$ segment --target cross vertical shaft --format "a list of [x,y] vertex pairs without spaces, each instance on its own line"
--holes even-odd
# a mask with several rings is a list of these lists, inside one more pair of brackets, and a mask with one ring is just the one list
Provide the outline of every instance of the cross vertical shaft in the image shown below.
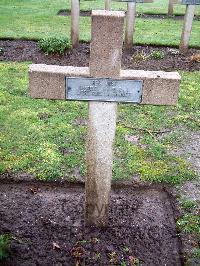
[[[113,148],[113,144],[115,135],[117,112],[117,103],[95,102],[89,102],[89,116],[88,131],[86,159],[87,165],[86,190],[85,203],[85,220],[87,225],[92,225],[105,226],[108,218],[108,208],[112,174]],[[123,37],[123,29],[124,13],[115,11],[93,11],[92,16],[92,37],[90,57],[90,76],[98,78],[98,77],[109,78],[116,78],[120,77],[121,61]]]

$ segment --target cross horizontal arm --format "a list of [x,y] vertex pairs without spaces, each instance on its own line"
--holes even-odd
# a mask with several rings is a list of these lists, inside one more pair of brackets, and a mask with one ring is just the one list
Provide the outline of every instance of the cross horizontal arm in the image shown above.
[[[89,67],[55,66],[57,65],[32,64],[29,69],[29,81],[30,95],[32,98],[49,99],[65,99],[65,77],[90,77]],[[120,77],[119,79],[143,80],[143,87],[142,100],[141,104],[158,105],[174,105],[177,103],[180,81],[181,78],[178,72],[149,71],[139,70],[121,70]]]

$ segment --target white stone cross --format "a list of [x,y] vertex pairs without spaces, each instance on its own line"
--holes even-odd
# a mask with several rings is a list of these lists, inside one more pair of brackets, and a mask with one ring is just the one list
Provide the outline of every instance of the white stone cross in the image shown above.
[[136,11],[136,4],[139,3],[152,3],[155,1],[153,0],[115,0],[113,1],[122,2],[127,2],[127,7],[126,22],[125,39],[125,47],[128,49],[132,47],[133,43],[133,38],[135,29]]
[[79,28],[80,12],[80,4],[79,0],[71,0],[71,38],[72,46],[74,47],[78,46],[79,42]]
[[105,0],[105,10],[111,10],[111,0]]
[[[138,80],[142,81],[142,96],[140,104],[163,105],[174,105],[177,103],[180,80],[180,75],[176,72],[149,71],[137,70],[121,70],[121,62],[123,38],[123,32],[124,12],[116,11],[92,11],[92,38],[90,50],[90,63],[89,67],[83,67],[63,66],[36,64],[31,65],[29,71],[29,85],[31,97],[38,98],[66,100],[66,83],[70,77],[84,79],[96,78],[97,82],[101,78],[108,81],[112,78],[125,82],[128,80]],[[85,185],[85,221],[87,225],[105,226],[108,220],[109,198],[111,186],[113,154],[113,144],[115,136],[117,113],[117,102],[89,101],[88,134],[87,138],[86,153],[87,175]],[[85,87],[80,85],[80,89],[85,89]],[[67,84],[67,90],[70,89]]]
[[180,51],[184,53],[187,52],[189,44],[189,41],[192,29],[192,25],[195,11],[195,5],[200,5],[200,0],[182,0],[182,4],[184,4],[186,5],[186,9],[184,18],[184,22],[182,31],[181,40],[179,48]]
[[178,0],[169,0],[168,5],[168,16],[173,16],[174,11],[173,13],[174,9],[173,11],[174,7],[175,6],[173,5],[178,3]]

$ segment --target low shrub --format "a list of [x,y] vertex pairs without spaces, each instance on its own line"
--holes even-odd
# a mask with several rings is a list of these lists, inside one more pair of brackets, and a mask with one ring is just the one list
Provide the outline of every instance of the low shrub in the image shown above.
[[132,59],[135,61],[145,61],[149,59],[149,55],[148,55],[143,51],[139,52],[138,52],[132,56]]
[[71,42],[68,38],[64,37],[47,37],[49,38],[44,38],[40,40],[38,44],[40,49],[46,54],[56,54],[56,53],[60,54],[64,54],[65,50],[70,49],[72,47]]
[[163,59],[165,57],[165,53],[161,51],[155,51],[151,52],[150,58],[151,57],[153,59]]

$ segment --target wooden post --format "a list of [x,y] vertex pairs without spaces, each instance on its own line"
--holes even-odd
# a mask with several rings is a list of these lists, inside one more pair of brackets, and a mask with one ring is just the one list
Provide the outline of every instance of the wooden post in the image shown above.
[[126,23],[125,40],[125,47],[128,49],[132,47],[133,43],[133,38],[135,26],[136,7],[136,2],[129,2],[128,4],[127,2],[127,6]]
[[181,40],[179,48],[180,52],[184,52],[183,53],[187,52],[189,44],[189,41],[191,33],[193,20],[194,16],[195,9],[195,5],[186,5],[186,11],[184,19],[183,29],[182,31]]
[[105,10],[111,10],[111,0],[105,0]]
[[79,23],[80,7],[79,0],[71,0],[71,38],[72,46],[74,47],[78,46],[79,42]]
[[[87,225],[91,225],[106,226],[108,219],[109,198],[111,186],[113,154],[113,145],[115,134],[117,111],[117,103],[95,102],[89,102],[89,111],[88,134],[86,154],[87,170],[86,187],[85,210],[85,220]],[[93,11],[92,16],[92,37],[90,59],[90,75],[93,77],[116,78],[120,77],[123,36],[123,32],[124,12],[110,11],[108,13],[105,11]]]
[[168,5],[168,16],[173,16],[173,12],[174,0],[169,0]]

